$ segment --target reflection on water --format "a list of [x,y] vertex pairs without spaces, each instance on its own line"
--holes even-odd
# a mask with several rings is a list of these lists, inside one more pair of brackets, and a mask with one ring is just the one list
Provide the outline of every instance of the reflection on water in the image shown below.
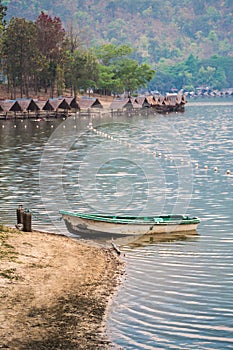
[[168,117],[168,122],[173,122],[182,134],[190,154],[193,166],[193,190],[192,197],[189,207],[189,213],[201,217],[201,223],[198,227],[198,236],[190,239],[166,242],[154,242],[148,245],[140,245],[132,249],[126,245],[123,249],[125,255],[127,276],[112,305],[108,326],[108,333],[121,348],[130,349],[233,349],[233,327],[232,318],[233,302],[232,298],[233,286],[233,226],[232,221],[233,199],[232,195],[233,183],[233,176],[226,175],[227,168],[233,170],[232,158],[233,148],[232,106],[199,106],[195,105],[186,108],[184,118],[176,118]]
[[[94,131],[87,128],[90,120],[71,119],[65,126],[62,120],[39,121],[0,121],[0,164],[1,168],[0,181],[0,222],[15,225],[15,210],[20,203],[33,210],[33,224],[38,228],[64,233],[66,229],[58,213],[59,209],[87,211],[123,212],[156,214],[177,213],[201,217],[201,222],[198,227],[198,235],[189,237],[169,237],[168,242],[165,238],[141,237],[134,241],[116,242],[123,253],[122,257],[126,262],[126,277],[113,302],[108,323],[108,333],[117,346],[128,349],[233,349],[233,298],[233,227],[232,222],[233,200],[232,194],[233,184],[233,126],[232,122],[233,106],[228,98],[227,103],[213,105],[187,104],[185,113],[136,118],[126,118],[122,120],[116,118],[92,120]],[[226,174],[226,170],[231,170],[231,174]]]
[[[124,253],[127,250],[146,247],[146,246],[156,244],[163,242],[170,242],[182,240],[182,241],[189,240],[198,239],[199,235],[197,231],[189,231],[187,232],[161,233],[155,234],[144,234],[135,236],[131,235],[112,236],[103,232],[103,233],[90,232],[89,234],[80,232],[79,235],[74,235],[77,237],[88,242],[91,241],[100,245],[110,246],[113,245],[115,246],[117,251]],[[72,233],[72,229],[70,232]]]
[[0,151],[1,155],[0,162],[0,170],[1,168],[0,179],[1,188],[0,197],[0,221],[6,224],[13,225],[16,223],[16,208],[21,204],[30,209],[35,209],[34,221],[36,227],[36,222],[41,223],[39,227],[43,228],[45,223],[49,222],[42,203],[39,186],[39,175],[40,161],[44,146],[52,132],[62,121],[54,118],[54,120],[37,122],[33,120],[0,120]]
[[114,240],[112,241],[119,246],[119,249],[122,249],[123,252],[127,250],[142,248],[147,246],[164,242],[183,241],[197,239],[199,235],[197,231],[191,231],[186,233],[182,232],[171,233],[155,234],[148,234],[142,235],[138,237],[134,237],[130,236],[121,238]]

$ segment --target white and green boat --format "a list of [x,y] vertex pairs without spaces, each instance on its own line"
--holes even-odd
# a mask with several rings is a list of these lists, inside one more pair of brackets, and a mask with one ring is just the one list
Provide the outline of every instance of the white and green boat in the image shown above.
[[71,233],[82,234],[86,234],[88,239],[88,235],[93,234],[103,235],[106,234],[121,236],[122,235],[133,235],[156,234],[166,233],[183,232],[195,231],[200,222],[199,218],[180,215],[143,216],[131,216],[115,215],[88,213],[80,213],[61,210],[60,213],[62,216],[68,229]]

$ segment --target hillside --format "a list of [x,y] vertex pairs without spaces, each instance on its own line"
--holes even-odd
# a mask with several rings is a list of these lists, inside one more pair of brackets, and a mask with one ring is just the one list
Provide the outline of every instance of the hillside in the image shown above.
[[1,2],[7,6],[7,19],[13,17],[23,17],[29,20],[35,20],[43,10],[53,17],[57,16],[61,18],[62,23],[67,31],[71,28],[79,36],[82,43],[88,46],[93,46],[107,42],[122,44],[126,43],[136,48],[134,56],[140,62],[147,62],[153,65],[164,59],[168,62],[178,62],[184,60],[192,53],[202,59],[213,55],[226,56],[233,56],[233,37],[232,33],[233,23],[233,0],[164,0],[112,0],[108,1],[102,0],[56,0],[52,2],[47,0],[7,0]]

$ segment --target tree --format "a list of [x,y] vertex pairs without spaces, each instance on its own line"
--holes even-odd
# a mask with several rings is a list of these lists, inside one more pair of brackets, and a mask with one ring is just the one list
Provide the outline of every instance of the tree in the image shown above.
[[99,61],[99,80],[98,87],[104,91],[110,93],[119,93],[125,90],[129,92],[133,92],[140,87],[145,86],[147,82],[151,80],[155,72],[150,69],[149,65],[145,64],[139,65],[137,61],[126,57],[132,54],[133,50],[129,45],[125,45],[117,46],[113,44],[107,44],[100,47],[96,50]]
[[186,66],[188,71],[193,74],[196,74],[198,70],[198,65],[199,61],[197,56],[196,58],[193,54],[190,54],[188,58],[185,62],[185,66]]
[[[2,5],[2,1],[0,0],[0,53],[2,53],[2,36],[6,23],[5,19],[7,8],[7,7]],[[2,61],[1,63],[1,69],[0,73],[1,75],[1,79],[3,79],[2,65]]]
[[221,90],[222,88],[223,87],[227,85],[226,82],[226,76],[225,71],[222,67],[218,67],[220,68],[217,68],[214,75],[214,79],[213,88]]
[[37,33],[35,25],[33,22],[18,18],[13,17],[10,21],[5,30],[3,36],[2,49],[2,53],[4,60],[4,71],[7,75],[12,97],[16,99],[16,88],[20,86],[20,97],[24,94],[28,97],[29,93],[29,87],[33,79],[33,75],[37,69],[37,62],[39,54],[37,47]]
[[89,88],[94,88],[98,79],[98,63],[96,57],[91,50],[76,50],[73,52],[69,52],[65,68],[66,84],[70,87],[72,94],[73,92],[76,97],[79,90],[82,89],[86,90]]
[[84,60],[84,64],[82,68],[82,72],[81,76],[79,80],[79,86],[85,90],[86,91],[92,89],[94,89],[98,80],[98,76],[99,76],[97,59],[91,49],[81,52]]
[[214,76],[216,69],[212,67],[208,66],[209,67],[205,68],[202,66],[201,66],[198,73],[198,81],[199,85],[204,85],[212,87],[214,84]]
[[115,61],[120,59],[131,54],[132,54],[133,50],[129,45],[125,45],[117,46],[113,44],[105,44],[95,49],[97,58],[98,58],[100,63],[103,65],[108,66],[115,62]]
[[49,85],[51,89],[51,96],[53,97],[56,78],[57,74],[56,70],[59,66],[59,71],[63,69],[64,59],[65,59],[64,54],[65,51],[63,49],[65,45],[65,31],[62,25],[61,21],[59,17],[55,17],[53,18],[42,11],[40,15],[36,21],[36,25],[38,32],[38,47],[42,56],[46,59],[47,65],[43,67],[43,71],[41,73],[42,78],[41,82],[46,92]]
[[118,93],[122,91],[123,89],[120,79],[116,77],[116,75],[114,71],[114,66],[109,66],[99,65],[99,78],[98,83],[97,85],[100,92],[106,95],[110,95],[112,93]]
[[0,34],[1,34],[6,24],[5,18],[6,14],[7,8],[6,6],[2,5],[2,1],[0,0]]
[[116,68],[116,73],[115,73],[120,79],[122,83],[123,89],[129,93],[132,93],[139,88],[147,86],[146,85],[146,83],[152,79],[155,73],[155,71],[151,69],[150,69],[149,65],[145,64],[139,65],[137,61],[130,59],[124,59],[123,61],[119,62],[118,66]]

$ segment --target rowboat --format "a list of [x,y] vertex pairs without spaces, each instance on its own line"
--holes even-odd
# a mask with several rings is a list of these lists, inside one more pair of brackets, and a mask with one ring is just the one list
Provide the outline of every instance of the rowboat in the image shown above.
[[199,218],[180,215],[143,216],[129,216],[88,213],[80,213],[61,210],[60,212],[69,232],[77,234],[86,234],[87,236],[94,235],[116,235],[114,236],[133,235],[156,234],[167,233],[182,232],[195,231],[200,222]]

